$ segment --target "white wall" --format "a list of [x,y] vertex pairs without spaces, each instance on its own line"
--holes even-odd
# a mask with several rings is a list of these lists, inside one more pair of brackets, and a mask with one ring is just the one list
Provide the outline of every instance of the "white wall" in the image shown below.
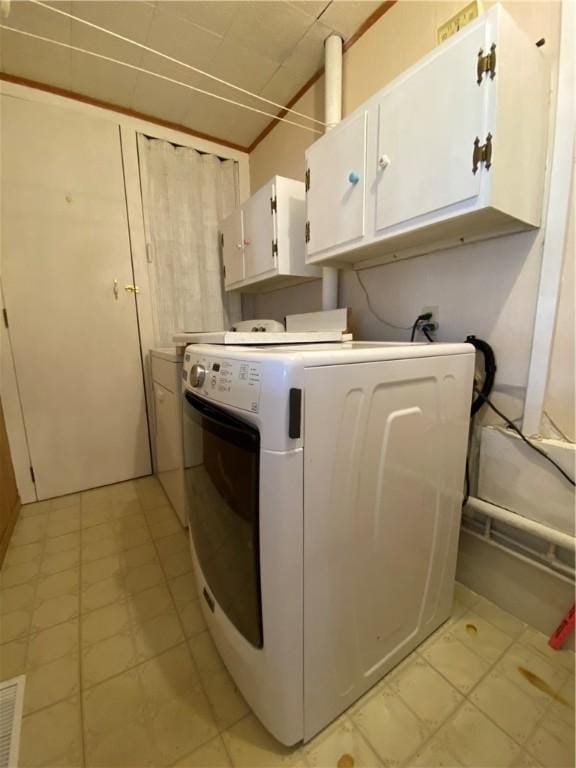
[[[438,306],[442,340],[463,340],[469,332],[487,340],[495,348],[498,359],[498,391],[515,398],[516,403],[506,402],[508,410],[515,416],[520,416],[530,357],[531,335],[539,273],[541,234],[528,232],[361,271],[361,277],[379,314],[395,324],[409,327],[424,306]],[[356,338],[367,339],[397,340],[408,339],[411,331],[401,331],[382,325],[367,309],[365,298],[354,271],[340,273],[340,305],[352,308],[353,330]],[[281,318],[288,313],[320,309],[320,286],[318,282],[258,296],[253,311],[245,300],[245,312],[255,311],[259,317]]]

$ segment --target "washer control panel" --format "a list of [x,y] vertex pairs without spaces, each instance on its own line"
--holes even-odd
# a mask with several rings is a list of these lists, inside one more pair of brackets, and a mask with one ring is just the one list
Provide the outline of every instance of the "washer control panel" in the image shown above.
[[212,359],[187,352],[185,356],[183,378],[189,388],[212,400],[258,414],[262,373],[260,363],[222,358]]

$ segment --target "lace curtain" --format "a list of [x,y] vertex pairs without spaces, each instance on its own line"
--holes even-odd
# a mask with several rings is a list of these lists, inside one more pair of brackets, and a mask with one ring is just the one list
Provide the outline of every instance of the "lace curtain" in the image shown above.
[[159,346],[172,344],[172,335],[178,331],[209,331],[225,329],[241,318],[240,296],[224,293],[218,233],[219,221],[238,206],[238,167],[235,161],[221,159],[214,155],[201,153],[186,147],[176,146],[168,142],[139,135],[138,142],[145,230],[152,258],[149,266],[156,326],[156,341]]

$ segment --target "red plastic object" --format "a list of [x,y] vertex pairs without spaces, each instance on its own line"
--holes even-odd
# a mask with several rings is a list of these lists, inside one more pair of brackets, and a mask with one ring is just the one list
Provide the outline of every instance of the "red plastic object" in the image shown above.
[[576,610],[576,606],[573,604],[560,624],[550,637],[548,641],[548,645],[555,650],[559,650],[575,627]]

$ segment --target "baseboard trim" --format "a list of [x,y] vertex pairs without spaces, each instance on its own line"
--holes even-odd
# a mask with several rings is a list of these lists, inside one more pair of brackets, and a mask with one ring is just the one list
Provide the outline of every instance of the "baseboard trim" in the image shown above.
[[518,559],[511,554],[495,548],[473,536],[464,529],[461,531],[456,579],[467,587],[480,594],[506,611],[548,636],[558,625],[574,600],[574,585],[563,577],[543,570],[530,563]]

